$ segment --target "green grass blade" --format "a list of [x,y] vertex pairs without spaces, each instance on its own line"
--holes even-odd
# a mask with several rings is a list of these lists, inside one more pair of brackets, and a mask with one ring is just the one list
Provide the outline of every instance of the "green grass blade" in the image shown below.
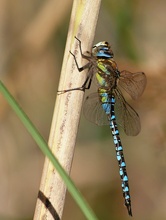
[[73,182],[65,171],[60,164],[49,148],[48,145],[37,129],[35,127],[26,114],[19,105],[14,98],[7,89],[4,84],[0,81],[0,90],[2,94],[20,119],[26,128],[38,145],[43,153],[47,156],[54,166],[67,186],[68,190],[88,220],[97,220],[97,218],[94,213],[89,206]]

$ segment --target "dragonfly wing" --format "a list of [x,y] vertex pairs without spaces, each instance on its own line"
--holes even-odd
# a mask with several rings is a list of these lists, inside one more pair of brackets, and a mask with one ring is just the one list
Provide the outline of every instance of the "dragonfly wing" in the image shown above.
[[99,94],[97,93],[93,93],[86,97],[86,99],[83,108],[83,112],[86,118],[90,121],[98,125],[109,125],[109,121],[107,116],[105,112],[102,107],[102,104],[99,98]]
[[127,103],[122,95],[120,90],[116,89],[115,91],[114,89],[115,101],[116,99],[115,106],[115,113],[117,121],[117,122],[124,130],[127,135],[131,136],[135,136],[140,132],[141,128],[140,120],[139,116],[135,110]]
[[120,72],[119,84],[132,98],[133,99],[138,99],[142,94],[146,86],[147,80],[145,74],[142,72],[132,73],[125,70]]

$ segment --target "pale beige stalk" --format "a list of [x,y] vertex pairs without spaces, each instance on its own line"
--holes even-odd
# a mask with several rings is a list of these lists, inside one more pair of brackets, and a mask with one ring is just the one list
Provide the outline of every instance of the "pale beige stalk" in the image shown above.
[[[82,41],[82,45],[83,51],[90,50],[93,42],[95,31],[99,10],[101,0],[74,0],[72,11],[66,46],[60,80],[59,89],[57,90],[61,90],[78,87],[82,85],[86,77],[86,71],[79,73],[77,69],[74,61],[73,56],[70,55],[69,50],[75,53],[77,52],[77,60],[80,65],[81,66],[85,64],[81,58],[78,47],[78,43],[74,36],[76,36]],[[57,96],[53,118],[52,123],[49,140],[49,145],[61,164],[69,174],[73,157],[76,138],[80,116],[84,92],[76,90]],[[66,187],[59,175],[47,158],[45,161],[43,173],[41,183],[40,190],[49,200],[53,206],[60,219],[61,219],[65,200]],[[45,219],[49,220],[55,218],[40,200],[38,199],[36,207],[34,219],[37,220],[41,219]]]

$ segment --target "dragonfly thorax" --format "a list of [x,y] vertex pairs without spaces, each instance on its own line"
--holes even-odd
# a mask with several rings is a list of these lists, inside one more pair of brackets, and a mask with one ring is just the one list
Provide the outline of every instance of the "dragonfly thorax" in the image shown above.
[[108,60],[102,59],[98,59],[97,63],[97,67],[96,78],[99,85],[103,88],[107,88],[107,90],[116,88],[117,84],[117,81],[119,77],[119,72],[116,63],[113,59],[106,59]]
[[117,80],[116,78],[111,76],[112,75],[103,74],[101,71],[96,73],[96,78],[98,83],[101,89],[102,88],[103,88],[109,92],[110,91],[112,91],[112,89],[116,88],[117,84]]
[[102,42],[100,42],[94,45],[92,49],[92,55],[98,58],[108,59],[113,58],[114,55],[111,49],[111,47],[108,42],[104,41]]

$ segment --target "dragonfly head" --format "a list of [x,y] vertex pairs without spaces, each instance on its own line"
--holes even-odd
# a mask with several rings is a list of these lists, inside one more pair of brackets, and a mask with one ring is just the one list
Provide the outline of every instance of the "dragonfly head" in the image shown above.
[[100,42],[96,44],[92,47],[92,55],[97,57],[98,58],[108,59],[113,58],[114,55],[111,49],[111,47],[108,42],[104,41],[102,42]]

